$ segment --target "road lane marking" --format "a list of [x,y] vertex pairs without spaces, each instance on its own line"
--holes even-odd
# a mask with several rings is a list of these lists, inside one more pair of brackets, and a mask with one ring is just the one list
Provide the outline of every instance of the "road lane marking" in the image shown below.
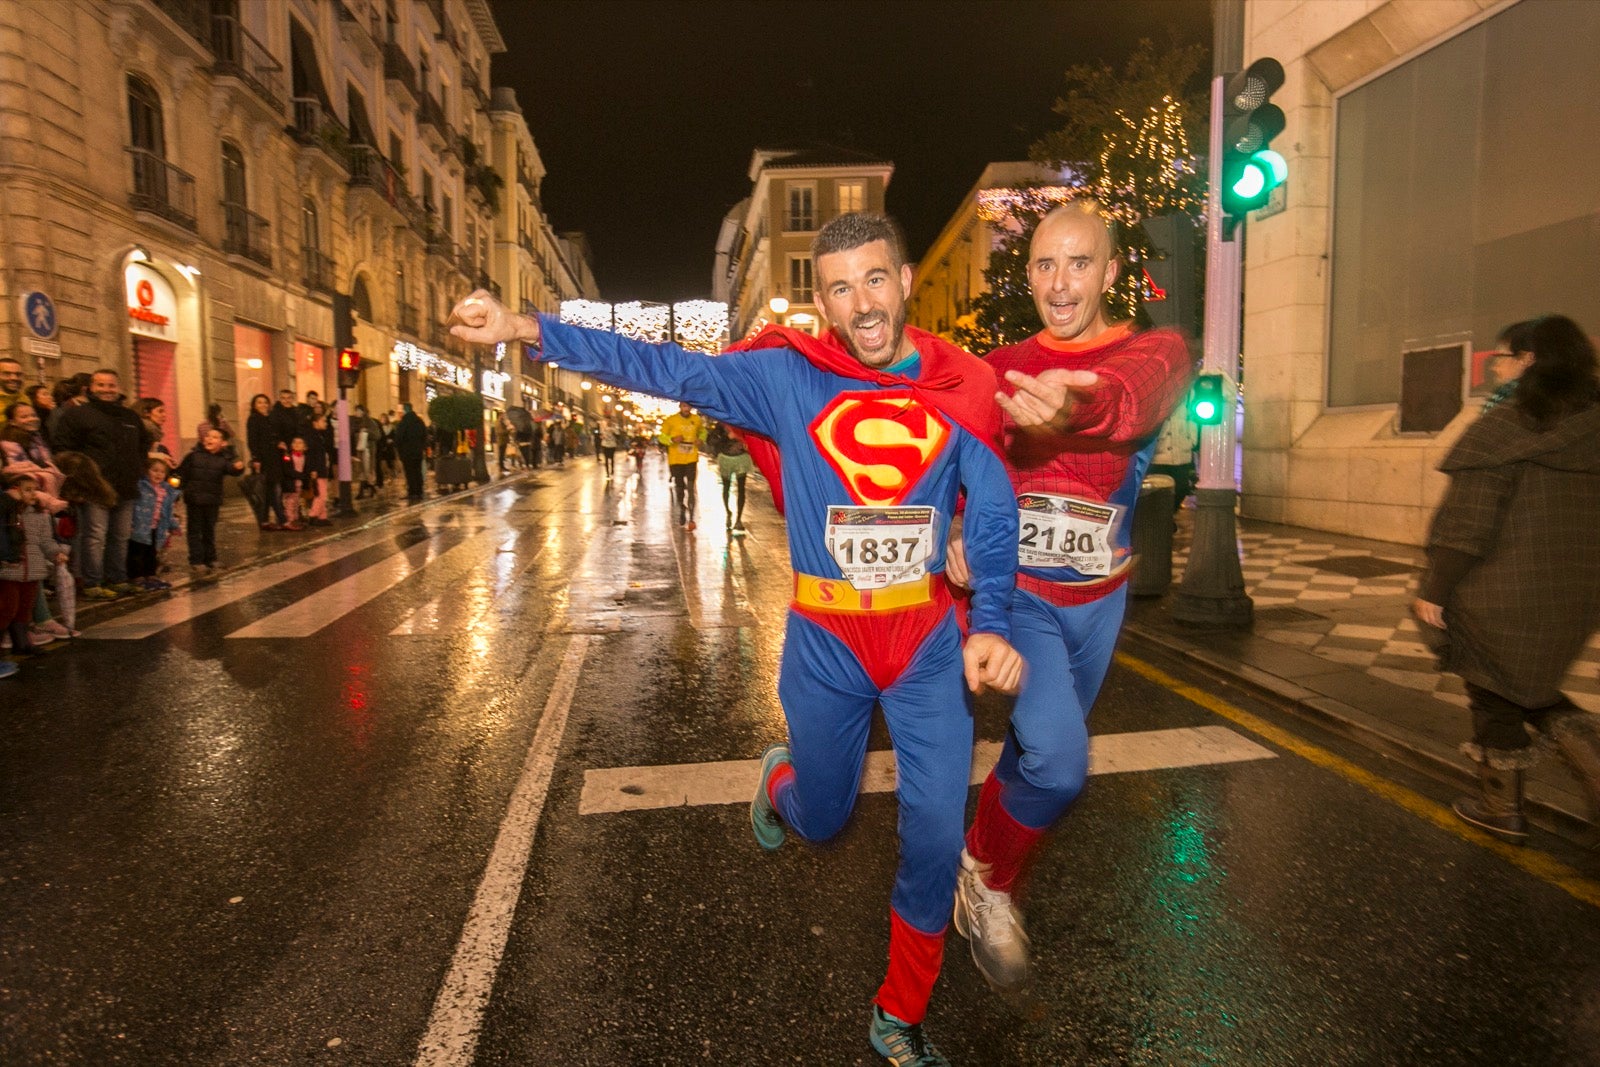
[[579,634],[570,638],[480,883],[449,970],[441,986],[418,1050],[416,1067],[470,1067],[509,932],[584,659],[592,637]]
[[1179,681],[1154,666],[1120,651],[1116,656],[1117,662],[1143,677],[1258,736],[1318,766],[1323,767],[1385,799],[1454,836],[1487,849],[1516,866],[1588,904],[1600,907],[1600,883],[1546,854],[1523,847],[1513,846],[1467,826],[1447,807],[1369,771],[1194,686]]
[[[751,797],[759,766],[759,759],[721,762],[586,770],[578,813],[585,815],[671,807],[747,803]],[[1277,754],[1224,726],[1205,726],[1094,736],[1089,741],[1089,771],[1090,775],[1137,772],[1276,758]],[[869,752],[860,785],[861,793],[893,792],[895,786],[893,751]],[[974,747],[970,784],[981,784],[1000,755],[1000,742],[981,742]]]
[[480,551],[486,543],[501,535],[501,531],[485,531],[462,541],[452,548],[430,559],[430,554],[437,551],[438,543],[431,537],[310,595],[227,636],[231,639],[258,638],[301,638],[310,636],[393,588],[407,578],[432,565],[448,565]]
[[103,640],[139,640],[249,597],[315,569],[390,540],[404,531],[391,526],[370,531],[313,548],[291,558],[224,579],[216,585],[188,587],[188,595],[175,597],[88,628],[84,632],[84,637]]

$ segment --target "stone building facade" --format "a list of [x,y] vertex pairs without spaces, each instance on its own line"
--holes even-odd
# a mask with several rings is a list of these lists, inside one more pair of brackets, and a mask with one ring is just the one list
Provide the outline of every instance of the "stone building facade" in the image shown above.
[[1246,4],[1245,61],[1269,55],[1282,61],[1287,81],[1272,99],[1286,111],[1287,128],[1277,140],[1291,167],[1283,211],[1250,219],[1245,240],[1243,512],[1253,517],[1398,542],[1420,543],[1446,483],[1435,467],[1494,386],[1489,358],[1503,325],[1555,311],[1600,334],[1600,181],[1600,119],[1592,102],[1600,92],[1600,5],[1570,0],[1252,0]]
[[13,352],[25,339],[17,293],[47,292],[58,308],[59,352],[30,359],[30,370],[44,381],[105,366],[121,371],[128,394],[158,396],[168,403],[174,447],[186,447],[211,402],[241,426],[253,393],[336,394],[334,295],[348,294],[355,312],[354,342],[367,368],[350,398],[377,413],[448,390],[475,390],[496,367],[493,352],[470,352],[447,335],[441,320],[454,298],[478,285],[494,289],[498,220],[512,202],[491,161],[490,55],[505,48],[486,0],[79,0],[57,4],[0,3],[0,279],[9,300],[0,301],[0,329]]

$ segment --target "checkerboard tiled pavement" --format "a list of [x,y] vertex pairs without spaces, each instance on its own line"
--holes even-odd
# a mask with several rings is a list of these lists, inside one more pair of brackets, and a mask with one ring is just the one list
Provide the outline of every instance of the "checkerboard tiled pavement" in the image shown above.
[[[1255,608],[1254,632],[1258,637],[1306,651],[1331,662],[1352,666],[1372,676],[1465,708],[1467,700],[1460,678],[1437,671],[1434,658],[1421,643],[1409,606],[1426,561],[1420,548],[1240,520],[1241,573]],[[1585,649],[1563,687],[1576,703],[1600,712],[1600,639],[1597,635]],[[1174,544],[1174,577],[1180,576],[1187,559],[1190,523],[1181,520]]]

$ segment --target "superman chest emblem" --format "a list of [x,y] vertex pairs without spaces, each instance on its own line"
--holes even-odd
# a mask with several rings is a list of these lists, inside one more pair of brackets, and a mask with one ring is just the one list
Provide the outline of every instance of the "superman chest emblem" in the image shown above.
[[882,506],[901,503],[923,475],[933,466],[951,437],[950,425],[938,411],[925,406],[908,393],[854,392],[840,394],[821,411],[809,428],[822,456],[831,464],[857,504]]

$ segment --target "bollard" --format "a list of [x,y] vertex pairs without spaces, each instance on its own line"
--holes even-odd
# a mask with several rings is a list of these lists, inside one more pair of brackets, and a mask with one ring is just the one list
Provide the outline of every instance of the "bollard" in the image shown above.
[[1142,483],[1134,514],[1131,543],[1134,559],[1129,591],[1135,596],[1161,596],[1171,585],[1172,549],[1175,482],[1170,476],[1157,474],[1146,477]]

